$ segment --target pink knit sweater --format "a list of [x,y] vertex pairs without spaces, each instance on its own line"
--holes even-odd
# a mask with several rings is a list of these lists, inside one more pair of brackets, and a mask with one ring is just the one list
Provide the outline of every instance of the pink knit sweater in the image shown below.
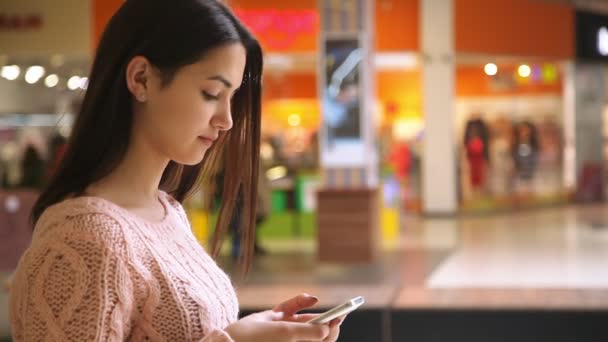
[[106,200],[94,197],[81,197],[66,200],[47,209],[38,222],[31,245],[19,262],[10,293],[10,318],[14,341],[188,341],[223,342],[232,340],[222,329],[238,319],[238,303],[234,289],[229,279],[195,240],[182,206],[164,192],[159,197],[166,213],[162,222],[155,223],[149,222]]

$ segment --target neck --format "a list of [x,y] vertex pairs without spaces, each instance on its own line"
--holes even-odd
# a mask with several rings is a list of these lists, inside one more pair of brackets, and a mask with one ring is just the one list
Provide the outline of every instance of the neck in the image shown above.
[[142,207],[154,203],[158,200],[158,191],[161,178],[164,171],[169,161],[152,148],[144,139],[140,138],[137,134],[133,134],[129,147],[123,159],[116,169],[109,175],[100,181],[92,185],[87,190],[90,194],[106,197],[126,207]]

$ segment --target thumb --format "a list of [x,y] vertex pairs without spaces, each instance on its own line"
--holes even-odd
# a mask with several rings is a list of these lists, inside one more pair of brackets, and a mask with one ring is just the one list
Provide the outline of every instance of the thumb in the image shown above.
[[318,298],[307,294],[301,294],[276,306],[272,311],[279,312],[283,312],[287,316],[291,316],[304,309],[309,308],[313,306],[318,302]]

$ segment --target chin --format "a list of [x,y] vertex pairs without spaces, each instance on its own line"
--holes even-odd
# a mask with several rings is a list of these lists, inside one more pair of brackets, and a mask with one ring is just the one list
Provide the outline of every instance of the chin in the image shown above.
[[178,153],[172,153],[172,157],[168,158],[180,164],[189,166],[196,165],[202,162],[205,156],[209,149],[204,147],[198,146],[192,146],[192,148],[184,149],[180,151],[173,151]]
[[176,159],[175,161],[181,164],[190,166],[192,165],[196,165],[202,162],[206,153],[206,152],[201,154],[200,152],[195,155],[186,156],[183,158]]
[[204,156],[205,155],[194,158],[192,158],[176,159],[175,161],[180,164],[189,166],[196,165],[202,162]]

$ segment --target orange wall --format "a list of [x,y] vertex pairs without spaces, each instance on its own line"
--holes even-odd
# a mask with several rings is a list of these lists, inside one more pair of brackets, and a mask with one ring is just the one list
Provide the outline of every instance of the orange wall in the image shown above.
[[307,73],[286,73],[281,75],[277,74],[264,74],[264,81],[263,93],[265,99],[305,98],[317,98],[317,81],[316,74],[311,72]]
[[372,0],[375,4],[376,49],[383,51],[408,50],[417,51],[419,48],[419,0]]
[[569,5],[559,2],[523,0],[455,0],[455,49],[459,52],[555,57],[560,58],[572,58],[574,54],[574,9]]
[[92,22],[93,26],[92,34],[93,32],[92,48],[95,49],[98,44],[104,29],[107,23],[113,15],[118,9],[122,4],[125,0],[93,0],[92,3],[93,18]]

